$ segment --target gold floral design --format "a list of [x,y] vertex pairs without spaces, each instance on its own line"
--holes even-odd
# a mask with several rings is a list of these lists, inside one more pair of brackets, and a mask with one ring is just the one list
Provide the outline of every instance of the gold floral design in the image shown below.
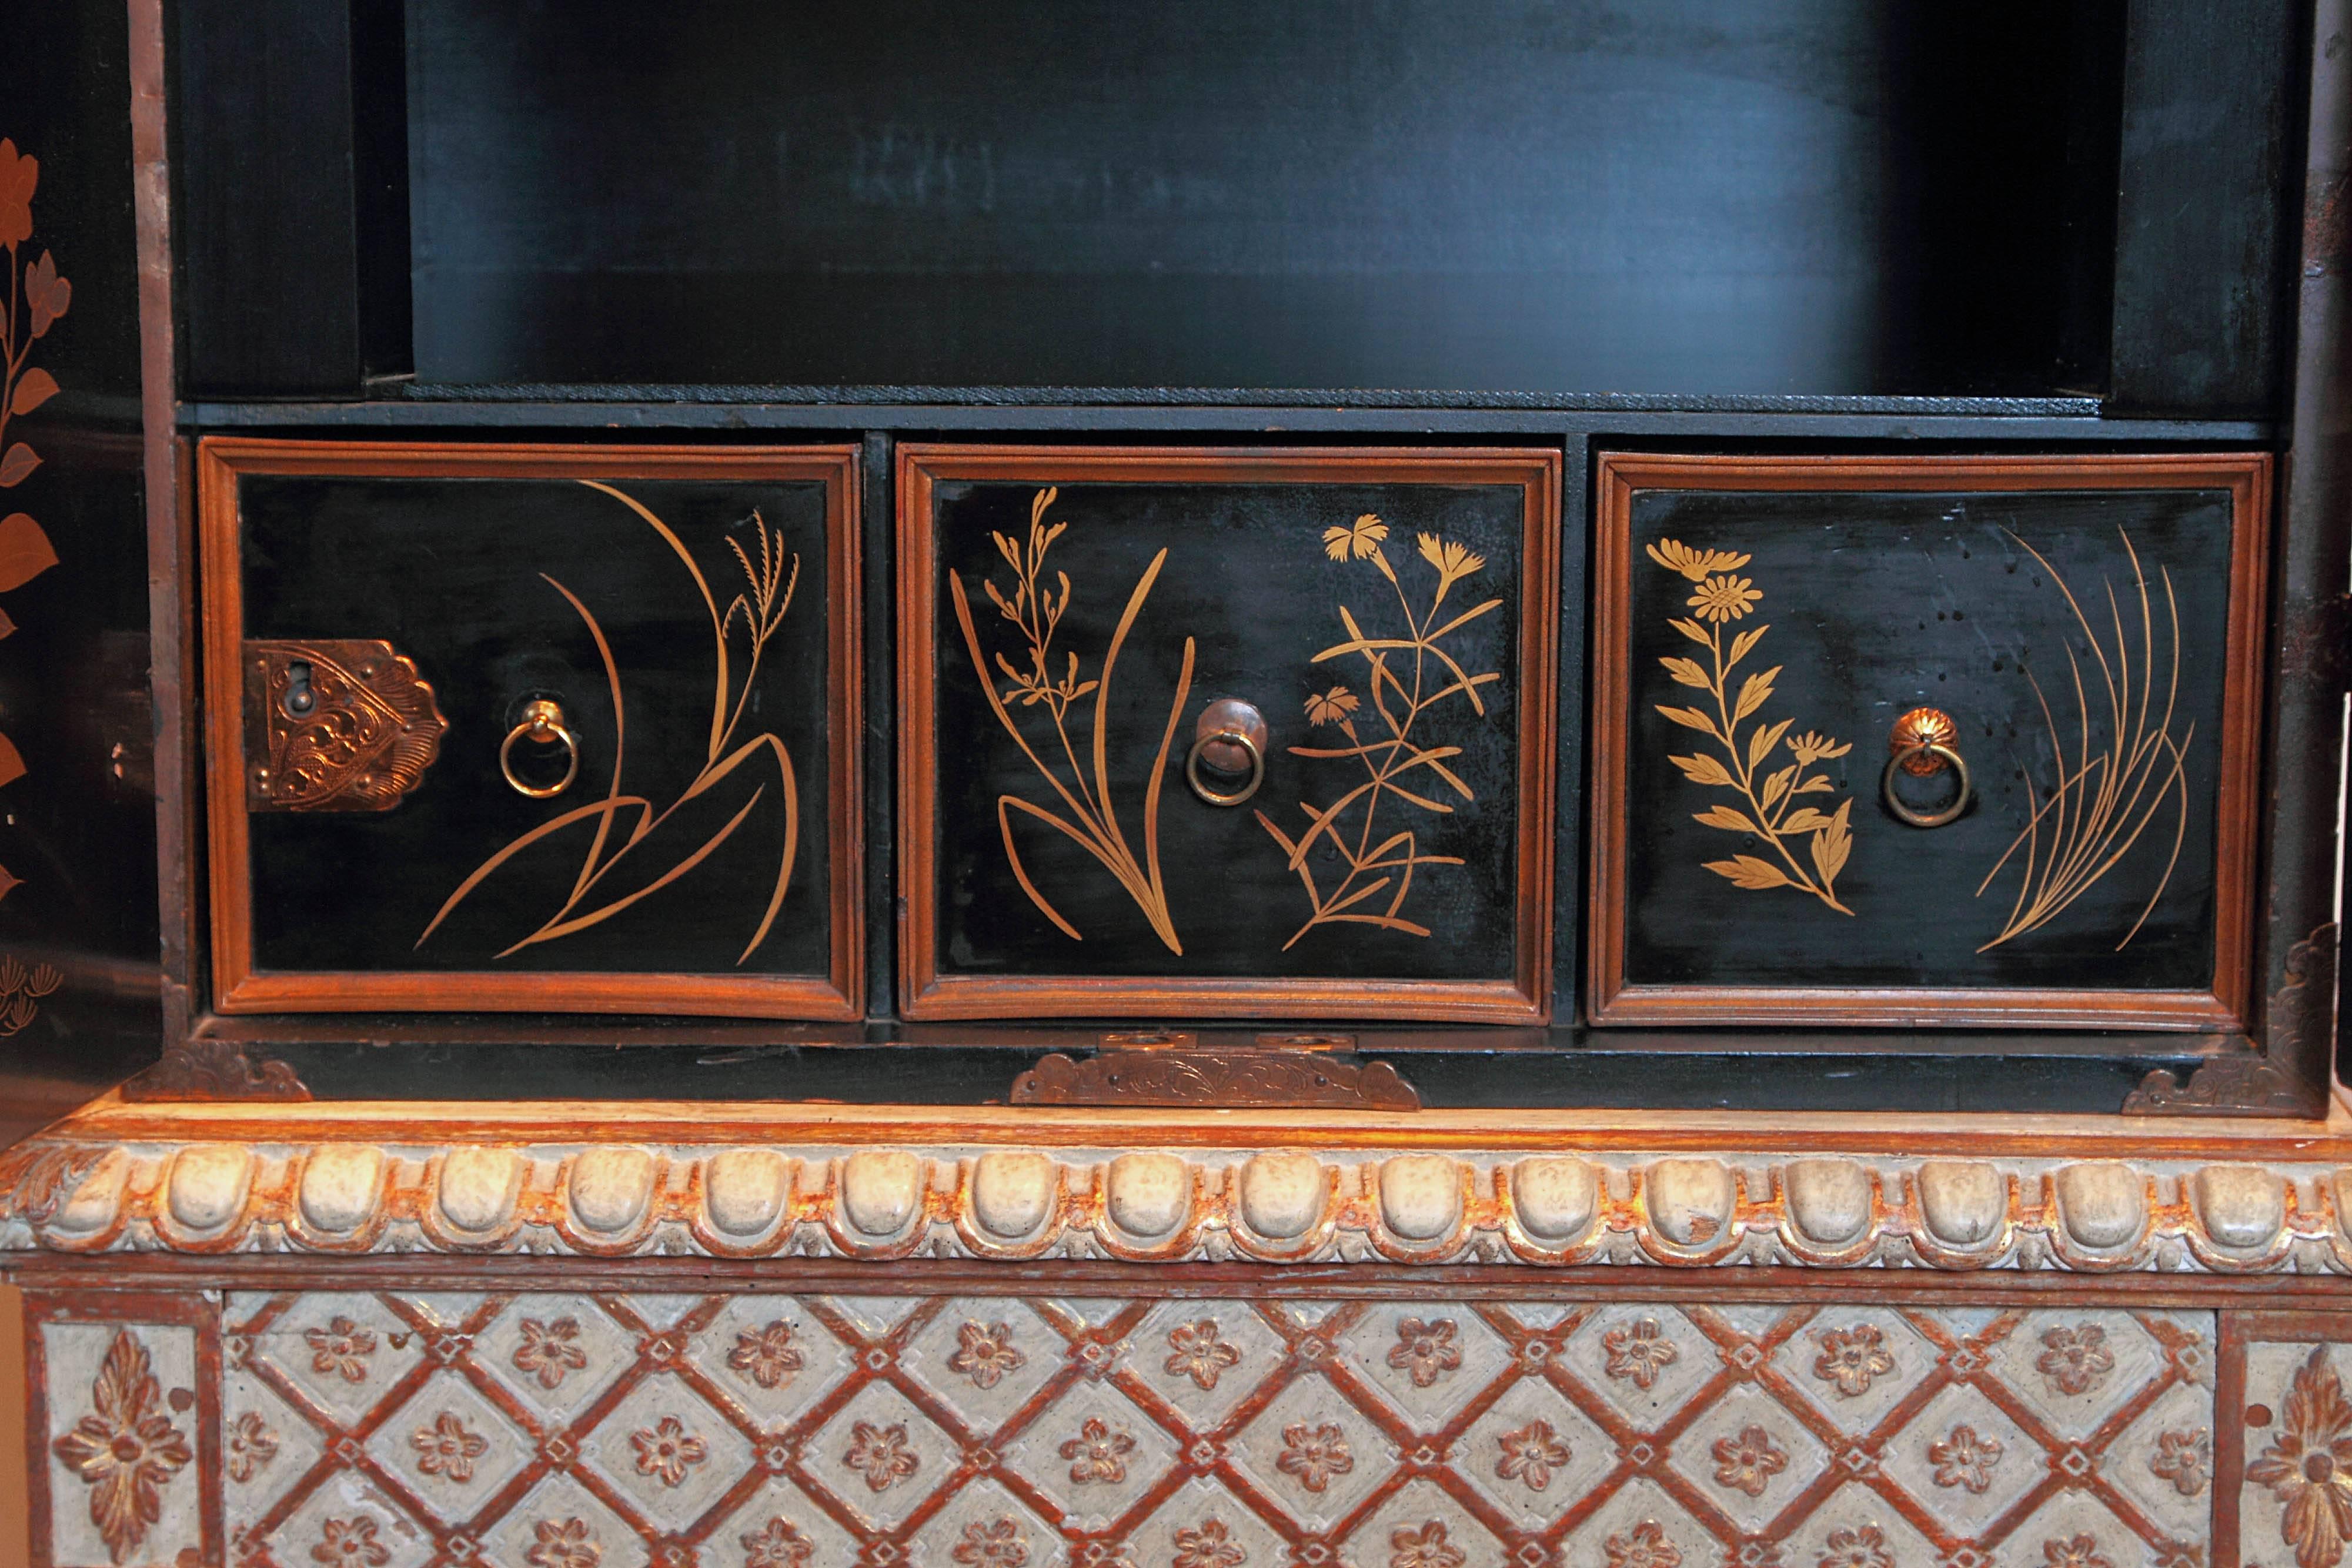
[[225,1469],[230,1479],[240,1484],[248,1483],[272,1462],[279,1450],[279,1440],[258,1412],[242,1412],[228,1428]]
[[2093,1323],[2072,1327],[2053,1327],[2041,1335],[2044,1349],[2035,1362],[2037,1371],[2061,1394],[2078,1396],[2095,1387],[2115,1367],[2115,1358],[2105,1343],[2104,1329]]
[[1627,1531],[1613,1533],[1603,1542],[1608,1568],[1680,1568],[1684,1559],[1679,1550],[1665,1534],[1662,1526],[1654,1521],[1643,1521]]
[[2283,1542],[2294,1549],[2298,1568],[2336,1568],[2352,1536],[2352,1401],[2347,1400],[2340,1378],[2327,1359],[2327,1346],[2318,1345],[2294,1375],[2279,1421],[2279,1430],[2263,1453],[2245,1468],[2246,1481],[2269,1488],[2282,1506],[2281,1531]]
[[[612,705],[614,753],[605,797],[562,812],[521,834],[485,860],[449,895],[416,939],[417,947],[489,877],[530,847],[576,824],[593,821],[594,828],[572,887],[552,915],[496,956],[499,958],[594,927],[689,873],[725,844],[766,797],[764,781],[727,821],[700,843],[631,890],[582,908],[604,882],[681,809],[722,783],[740,768],[764,757],[775,764],[782,822],[779,867],[761,918],[735,963],[747,962],[767,939],[788,890],[798,845],[799,810],[794,763],[783,740],[766,729],[738,744],[736,737],[751,703],[764,652],[790,610],[801,562],[756,509],[749,518],[759,541],[759,562],[731,536],[726,541],[747,581],[722,611],[692,553],[675,531],[640,501],[603,482],[583,479],[580,483],[621,503],[651,527],[684,566],[708,613],[714,650],[713,701],[707,749],[696,775],[673,801],[658,811],[647,798],[623,792],[626,727],[625,701],[614,655],[600,624],[585,604],[554,576],[541,574],[585,624],[602,662]],[[746,626],[747,664],[740,685],[730,674],[730,634],[739,616]]]
[[2181,1497],[2195,1497],[2202,1491],[2210,1479],[2211,1469],[2211,1442],[2210,1430],[2199,1428],[2191,1430],[2175,1430],[2159,1433],[2158,1451],[2149,1458],[2149,1469],[2157,1477],[2172,1484]]
[[411,1435],[411,1447],[418,1453],[417,1469],[425,1476],[440,1476],[456,1484],[465,1484],[473,1478],[476,1463],[490,1448],[487,1438],[468,1430],[455,1413],[445,1411],[439,1414],[431,1428],[420,1428]]
[[1228,1527],[1221,1521],[1211,1517],[1196,1528],[1178,1528],[1173,1534],[1174,1553],[1171,1568],[1243,1568],[1248,1555],[1241,1545],[1232,1540]]
[[967,1322],[959,1328],[959,1346],[948,1361],[950,1370],[968,1376],[978,1389],[992,1389],[1006,1375],[1025,1364],[1026,1357],[1013,1343],[1013,1333],[1007,1322],[998,1322],[984,1325],[977,1322]]
[[1406,1525],[1392,1530],[1391,1536],[1391,1553],[1388,1568],[1464,1568],[1467,1554],[1449,1542],[1447,1527],[1442,1521],[1431,1521],[1417,1526]]
[[1995,1437],[1979,1434],[1969,1425],[1956,1425],[1947,1437],[1931,1442],[1928,1453],[1936,1485],[1945,1488],[1960,1487],[1974,1494],[1981,1494],[1990,1489],[1992,1470],[2003,1455],[2003,1445]]
[[[1692,784],[1735,790],[1745,809],[1721,803],[1694,817],[1702,825],[1751,836],[1769,850],[1779,862],[1747,853],[1702,863],[1742,889],[1796,888],[1842,914],[1853,913],[1836,898],[1834,884],[1851,852],[1850,798],[1827,813],[1799,797],[1835,792],[1827,772],[1811,772],[1816,764],[1846,755],[1852,747],[1811,730],[1789,741],[1793,720],[1759,721],[1743,737],[1741,727],[1770,700],[1780,665],[1746,675],[1735,695],[1729,687],[1734,672],[1770,628],[1761,623],[1724,638],[1729,625],[1746,617],[1763,599],[1748,580],[1730,575],[1750,561],[1748,554],[1695,549],[1669,538],[1647,546],[1649,559],[1696,585],[1687,603],[1697,618],[1669,618],[1673,630],[1710,652],[1709,664],[1679,655],[1662,656],[1659,662],[1675,684],[1706,693],[1714,708],[1653,705],[1668,721],[1707,736],[1724,753],[1668,757]],[[1790,761],[1766,772],[1785,739]],[[1806,843],[1806,859],[1801,862],[1791,844]]]
[[1790,1458],[1760,1425],[1749,1425],[1734,1436],[1717,1440],[1711,1448],[1716,1467],[1715,1479],[1720,1484],[1740,1490],[1752,1498],[1760,1497],[1772,1477],[1787,1469]]
[[1351,1472],[1354,1467],[1351,1450],[1339,1426],[1321,1422],[1311,1428],[1302,1421],[1282,1428],[1283,1447],[1276,1460],[1280,1470],[1297,1479],[1303,1489],[1318,1494],[1325,1490],[1333,1478]]
[[692,1467],[705,1463],[709,1457],[708,1446],[700,1437],[688,1433],[677,1418],[665,1416],[653,1429],[635,1431],[630,1437],[637,1473],[656,1478],[664,1487],[677,1488],[684,1482]]
[[[49,371],[29,365],[33,346],[68,308],[72,285],[58,274],[49,251],[26,266],[19,251],[35,231],[30,204],[38,180],[38,160],[19,153],[13,141],[0,139],[0,247],[7,251],[8,305],[0,320],[0,490],[22,485],[42,460],[27,443],[7,441],[9,421],[33,413],[61,389]],[[0,592],[13,591],[58,563],[50,538],[29,513],[19,509],[0,517]],[[0,734],[0,787],[24,776],[27,766],[13,742]],[[12,1003],[0,1019],[0,1036],[15,1033],[31,1020],[29,1004],[23,1022],[5,1027],[16,1009]],[[0,898],[19,884],[19,879],[0,867]],[[13,622],[0,612],[0,638],[16,630]]]
[[534,1522],[534,1542],[524,1556],[530,1568],[598,1568],[602,1552],[585,1520],[570,1518],[562,1521],[544,1520]]
[[1875,1524],[1834,1530],[1826,1539],[1825,1549],[1817,1563],[1817,1568],[1897,1568],[1894,1555],[1887,1550],[1883,1530]]
[[377,1351],[377,1339],[373,1331],[353,1323],[350,1319],[337,1314],[324,1329],[313,1328],[304,1332],[305,1343],[312,1354],[312,1372],[324,1375],[340,1375],[345,1382],[356,1385],[365,1381],[367,1375],[366,1360]]
[[[992,579],[983,586],[1003,618],[1017,628],[1027,655],[1022,665],[999,652],[993,664],[1010,683],[1012,700],[1022,710],[1043,708],[1070,773],[1067,780],[1035,749],[1013,716],[982,647],[961,580],[950,572],[949,588],[958,620],[991,710],[1061,801],[1066,815],[1008,793],[996,802],[1001,835],[1015,878],[1036,908],[1074,941],[1083,938],[1034,883],[1019,857],[1008,810],[1049,825],[1082,849],[1119,883],[1168,950],[1181,955],[1161,882],[1157,831],[1159,803],[1169,754],[1191,684],[1196,644],[1188,635],[1165,732],[1148,775],[1141,820],[1145,858],[1139,864],[1122,828],[1110,792],[1107,702],[1116,662],[1169,553],[1160,549],[1139,578],[1108,645],[1098,678],[1081,680],[1081,656],[1070,651],[1058,676],[1053,669],[1053,641],[1075,593],[1066,571],[1056,571],[1055,586],[1044,583],[1045,555],[1069,524],[1043,522],[1057,496],[1057,487],[1046,487],[1034,496],[1025,545],[993,531],[991,538],[1014,573],[1014,591],[1009,599]],[[1091,783],[1070,731],[1069,714],[1077,702],[1091,696]]]
[[581,1328],[575,1319],[565,1317],[548,1322],[528,1317],[520,1322],[520,1343],[510,1356],[515,1370],[536,1379],[542,1388],[551,1391],[559,1387],[570,1372],[586,1367],[586,1352],[577,1342]]
[[727,1357],[730,1368],[751,1378],[760,1388],[770,1390],[777,1389],[804,1366],[803,1354],[793,1344],[793,1329],[792,1324],[778,1319],[757,1330],[740,1333]]
[[[2179,621],[2168,570],[2159,567],[2170,632],[2162,711],[2150,722],[2158,666],[2148,579],[2127,534],[2118,528],[2136,580],[2139,643],[2136,662],[2112,584],[2103,582],[2116,640],[2111,650],[2063,577],[2042,555],[2012,532],[2010,537],[2036,561],[2064,599],[2096,667],[2096,685],[2087,688],[2073,637],[2062,638],[2077,708],[2077,743],[2072,754],[2036,675],[2021,664],[2042,712],[2057,782],[2032,791],[2039,805],[1976,890],[1979,897],[2022,849],[2018,892],[2000,933],[1977,950],[1985,952],[2044,925],[2086,892],[2130,852],[2169,800],[2176,803],[2175,831],[2165,867],[2139,915],[2116,944],[2118,952],[2129,944],[2164,894],[2181,851],[2189,815],[2185,759],[2196,736],[2193,722],[2177,741],[2172,735],[2179,672]],[[2104,695],[2107,744],[2095,752],[2092,690]]]
[[2112,1561],[2102,1552],[2095,1538],[2087,1534],[2077,1534],[2064,1541],[2052,1540],[2043,1542],[2043,1568],[2116,1568]]
[[814,1555],[814,1544],[792,1524],[781,1517],[772,1517],[761,1530],[739,1538],[745,1553],[743,1568],[808,1568]]
[[1822,1349],[1813,1367],[1814,1376],[1833,1384],[1842,1397],[1852,1398],[1862,1396],[1877,1377],[1895,1370],[1895,1363],[1878,1328],[1864,1323],[1844,1330],[1829,1330],[1821,1335]]
[[[378,1539],[378,1522],[372,1517],[361,1516],[347,1520],[327,1519],[321,1522],[320,1539],[310,1548],[311,1560],[329,1568],[381,1568],[391,1560],[388,1547]],[[568,1565],[542,1565],[542,1568],[568,1568]]]
[[1538,1419],[1517,1430],[1501,1435],[1496,1473],[1500,1479],[1519,1481],[1534,1491],[1547,1490],[1554,1471],[1570,1464],[1572,1456],[1570,1445],[1557,1437],[1550,1423]]
[[1202,1319],[1188,1325],[1180,1325],[1171,1330],[1167,1338],[1171,1352],[1162,1366],[1169,1375],[1190,1377],[1202,1391],[1213,1391],[1223,1372],[1241,1361],[1240,1348],[1221,1339],[1218,1324],[1213,1319]]
[[1078,1436],[1064,1441],[1057,1449],[1062,1459],[1072,1461],[1068,1478],[1076,1484],[1117,1483],[1127,1479],[1127,1457],[1136,1448],[1136,1439],[1127,1432],[1111,1428],[1102,1419],[1090,1417],[1084,1421]]
[[1677,1360],[1679,1352],[1654,1319],[1644,1317],[1631,1324],[1608,1331],[1603,1337],[1606,1375],[1619,1380],[1629,1379],[1639,1388],[1646,1391],[1655,1385],[1664,1367]]
[[1397,1325],[1397,1343],[1387,1352],[1386,1362],[1390,1368],[1406,1372],[1416,1387],[1429,1387],[1442,1375],[1459,1367],[1463,1354],[1455,1342],[1458,1327],[1450,1318],[1426,1322],[1417,1318],[1404,1318]]
[[919,1457],[913,1449],[905,1423],[893,1423],[881,1427],[861,1420],[853,1424],[851,1443],[844,1455],[844,1465],[861,1475],[869,1490],[878,1493],[916,1473],[920,1464]]
[[[1426,713],[1458,695],[1482,717],[1487,711],[1478,688],[1501,680],[1500,673],[1470,674],[1444,644],[1447,637],[1501,606],[1503,599],[1491,598],[1437,623],[1453,586],[1486,567],[1486,559],[1459,543],[1427,532],[1417,535],[1417,554],[1436,575],[1426,609],[1419,612],[1381,546],[1390,530],[1376,515],[1364,514],[1349,528],[1330,527],[1322,537],[1330,559],[1368,561],[1394,591],[1407,635],[1382,637],[1368,633],[1343,602],[1338,615],[1349,639],[1314,654],[1312,664],[1360,657],[1371,712],[1380,721],[1376,738],[1365,739],[1357,727],[1362,701],[1343,684],[1309,697],[1304,706],[1310,725],[1339,729],[1345,747],[1288,747],[1291,756],[1317,759],[1352,759],[1366,776],[1326,807],[1301,803],[1307,823],[1295,840],[1261,810],[1254,812],[1304,886],[1313,913],[1284,946],[1286,950],[1322,924],[1354,923],[1427,937],[1431,929],[1401,915],[1419,866],[1461,864],[1462,858],[1422,853],[1417,832],[1408,828],[1376,840],[1376,821],[1384,799],[1435,815],[1451,815],[1455,806],[1440,798],[1440,786],[1468,804],[1475,793],[1445,759],[1462,755],[1461,746],[1423,746],[1413,735]],[[1320,888],[1308,855],[1320,839],[1345,862],[1346,872],[1328,893]],[[1391,889],[1383,905],[1367,904]],[[1425,768],[1435,782],[1412,777]]]
[[147,1350],[131,1331],[124,1328],[112,1339],[92,1386],[92,1410],[54,1443],[54,1454],[89,1488],[89,1515],[115,1563],[122,1564],[160,1519],[163,1489],[194,1457],[186,1437],[170,1421]]
[[984,1523],[977,1521],[967,1524],[961,1540],[951,1552],[952,1560],[962,1568],[1025,1568],[1030,1557],[1029,1550],[1011,1518],[1002,1518]]

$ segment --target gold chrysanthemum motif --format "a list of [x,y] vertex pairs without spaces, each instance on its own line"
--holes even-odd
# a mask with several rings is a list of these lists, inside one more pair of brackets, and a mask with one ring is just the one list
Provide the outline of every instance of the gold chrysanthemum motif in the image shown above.
[[1748,554],[1710,549],[1696,550],[1670,538],[1646,546],[1647,553],[1654,561],[1696,582],[1704,581],[1708,576],[1735,571],[1749,563],[1751,557]]
[[[1727,623],[1744,618],[1764,597],[1748,579],[1727,575],[1751,559],[1746,553],[1696,549],[1666,538],[1646,547],[1650,559],[1699,585],[1688,601],[1697,618],[1669,617],[1668,624],[1682,637],[1708,650],[1708,660],[1666,654],[1658,660],[1675,684],[1707,695],[1711,707],[1655,705],[1658,714],[1678,726],[1706,734],[1722,752],[1668,757],[1693,784],[1734,790],[1740,803],[1717,805],[1693,818],[1705,826],[1751,836],[1772,858],[1747,852],[1703,864],[1743,890],[1795,887],[1844,915],[1853,913],[1835,895],[1833,883],[1851,852],[1851,799],[1826,811],[1798,797],[1835,791],[1828,774],[1809,771],[1818,763],[1848,754],[1852,746],[1810,730],[1788,744],[1791,762],[1770,766],[1794,721],[1762,721],[1743,731],[1772,695],[1780,666],[1748,674],[1733,692],[1731,675],[1770,628],[1761,623],[1726,636]],[[1792,845],[1804,843],[1807,857],[1801,862]]]
[[1688,601],[1688,606],[1706,621],[1719,623],[1742,618],[1761,601],[1762,595],[1748,579],[1718,575],[1704,580]]

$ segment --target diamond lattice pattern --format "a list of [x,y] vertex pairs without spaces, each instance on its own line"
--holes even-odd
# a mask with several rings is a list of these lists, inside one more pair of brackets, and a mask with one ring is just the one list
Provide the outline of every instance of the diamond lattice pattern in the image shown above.
[[222,1444],[236,1561],[251,1568],[387,1568],[394,1561],[525,1568],[1045,1568],[1051,1564],[1174,1568],[1706,1568],[2186,1567],[2207,1560],[2214,1364],[2211,1315],[2152,1312],[1473,1301],[927,1297],[496,1295],[454,1299],[386,1293],[247,1295],[227,1303]]

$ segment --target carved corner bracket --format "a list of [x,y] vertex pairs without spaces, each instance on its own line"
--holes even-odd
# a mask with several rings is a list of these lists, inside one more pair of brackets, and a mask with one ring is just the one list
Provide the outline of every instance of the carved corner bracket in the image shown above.
[[448,725],[415,664],[386,642],[369,640],[247,641],[244,646],[247,810],[383,811],[397,806],[433,763]]
[[2169,1070],[2155,1070],[2126,1097],[2122,1113],[2127,1115],[2312,1117],[2325,1111],[2325,1091],[2302,1083],[2271,1063],[2278,1060],[2332,1056],[2336,993],[2337,931],[2329,922],[2293,946],[2287,957],[2284,984],[2269,999],[2264,1054],[2220,1057],[2200,1066],[2183,1082]]
[[1386,1061],[1363,1063],[1326,1051],[1244,1048],[1221,1051],[1180,1049],[1107,1050],[1084,1060],[1051,1053],[1017,1079],[1009,1096],[1013,1103],[1074,1106],[1323,1108],[1415,1112],[1422,1108],[1418,1093]]
[[168,1047],[157,1063],[125,1082],[121,1092],[125,1099],[131,1102],[160,1103],[226,1100],[305,1103],[314,1098],[289,1064],[278,1060],[250,1057],[245,1048],[232,1041],[199,1036]]

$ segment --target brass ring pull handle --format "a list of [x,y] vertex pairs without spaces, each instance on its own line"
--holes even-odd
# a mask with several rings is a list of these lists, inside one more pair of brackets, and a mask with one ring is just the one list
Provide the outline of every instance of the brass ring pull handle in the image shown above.
[[[1239,699],[1223,698],[1207,705],[1197,722],[1196,737],[1185,759],[1185,779],[1197,797],[1208,805],[1233,807],[1248,800],[1263,784],[1267,731],[1264,717],[1255,706]],[[1238,789],[1218,789],[1202,777],[1204,757],[1213,769],[1230,773],[1241,770],[1224,760],[1234,750],[1246,761],[1247,779]]]
[[[561,705],[547,699],[533,699],[524,707],[522,720],[506,736],[499,753],[499,768],[507,782],[520,794],[534,799],[547,799],[562,794],[575,779],[579,771],[580,749],[577,737],[565,727]],[[517,775],[512,764],[512,752],[517,742],[527,737],[541,743],[559,743],[565,748],[567,762],[562,778],[551,786],[532,786]]]
[[[1932,829],[1950,823],[1964,814],[1973,796],[1969,765],[1952,744],[1958,739],[1958,727],[1949,716],[1935,708],[1919,708],[1899,717],[1889,738],[1890,756],[1882,775],[1881,794],[1887,810],[1898,821],[1916,829]],[[1949,803],[1934,810],[1919,810],[1899,799],[1895,787],[1898,772],[1926,779],[1948,770],[1954,774],[1955,785]]]

